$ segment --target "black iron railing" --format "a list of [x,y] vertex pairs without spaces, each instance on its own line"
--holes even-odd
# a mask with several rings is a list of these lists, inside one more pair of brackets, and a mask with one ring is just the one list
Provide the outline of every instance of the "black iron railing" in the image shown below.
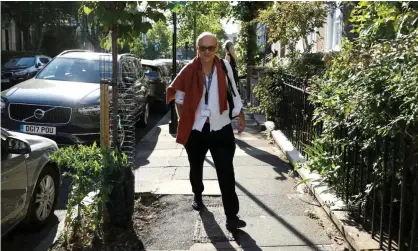
[[[417,228],[418,206],[418,175],[417,152],[418,146],[413,143],[408,135],[380,136],[367,137],[367,145],[362,131],[349,131],[345,128],[339,128],[338,133],[332,136],[335,143],[323,147],[326,154],[335,156],[340,167],[334,176],[328,179],[330,184],[335,190],[338,196],[345,201],[347,208],[355,220],[379,242],[382,250],[418,250],[418,232]],[[307,150],[313,147],[313,139],[321,135],[322,131],[322,122],[313,120],[314,104],[308,99],[311,94],[307,91],[308,81],[288,75],[282,74],[278,79],[278,83],[281,87],[281,101],[279,105],[278,113],[274,119],[278,127],[300,152],[309,160]]]

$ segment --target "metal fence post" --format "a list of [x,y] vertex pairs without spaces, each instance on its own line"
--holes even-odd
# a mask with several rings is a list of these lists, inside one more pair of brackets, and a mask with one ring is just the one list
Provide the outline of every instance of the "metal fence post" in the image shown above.
[[[176,49],[176,42],[177,36],[176,38],[177,28],[177,17],[175,12],[172,13],[173,17],[173,43],[172,48],[173,58],[172,77],[172,82],[176,76]],[[173,100],[171,103],[170,101],[171,120],[169,124],[169,133],[172,134],[176,134],[177,132],[178,120],[176,111],[175,107],[175,103]]]

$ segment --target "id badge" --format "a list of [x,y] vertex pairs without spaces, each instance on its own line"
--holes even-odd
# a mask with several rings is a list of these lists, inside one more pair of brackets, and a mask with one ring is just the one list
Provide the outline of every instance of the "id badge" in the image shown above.
[[206,117],[210,117],[210,110],[208,109],[202,109],[201,112],[201,116]]

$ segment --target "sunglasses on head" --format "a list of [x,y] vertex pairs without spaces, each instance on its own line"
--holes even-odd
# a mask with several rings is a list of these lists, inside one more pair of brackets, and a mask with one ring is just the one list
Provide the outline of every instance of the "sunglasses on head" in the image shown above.
[[204,52],[207,50],[209,50],[211,52],[215,51],[216,47],[217,46],[198,46],[199,50],[199,51]]

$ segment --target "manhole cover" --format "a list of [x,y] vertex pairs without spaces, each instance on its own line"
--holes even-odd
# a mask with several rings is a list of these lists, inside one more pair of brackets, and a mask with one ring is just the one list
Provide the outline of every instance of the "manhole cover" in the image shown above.
[[226,219],[223,208],[222,204],[215,203],[217,204],[206,205],[207,210],[205,210],[197,215],[197,221],[195,227],[194,236],[192,241],[200,243],[223,242],[233,241],[234,239],[232,235],[226,228]]

